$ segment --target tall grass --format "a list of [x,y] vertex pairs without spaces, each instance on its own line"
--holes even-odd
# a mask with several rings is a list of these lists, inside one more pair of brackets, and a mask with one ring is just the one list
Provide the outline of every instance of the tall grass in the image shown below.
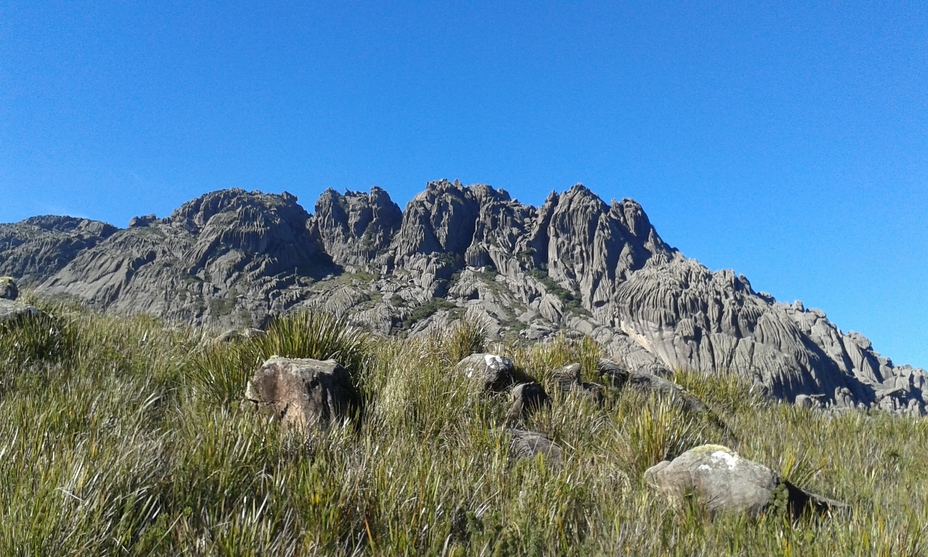
[[335,359],[351,373],[355,383],[360,385],[362,372],[369,362],[372,342],[365,333],[328,314],[308,311],[276,318],[270,323],[265,335],[237,340],[227,343],[208,342],[191,357],[188,375],[197,392],[205,398],[220,404],[228,404],[242,399],[246,382],[262,362],[274,356],[294,358]]
[[[721,431],[667,400],[634,392],[610,392],[601,405],[581,396],[564,395],[525,421],[527,426],[550,436],[564,448],[564,461],[558,466],[543,459],[511,461],[502,421],[509,401],[485,395],[451,371],[452,363],[480,336],[451,331],[426,339],[381,339],[336,349],[360,346],[358,381],[370,401],[359,430],[336,427],[314,433],[310,444],[237,409],[247,376],[268,352],[326,357],[305,347],[306,323],[298,320],[270,329],[265,343],[245,341],[214,348],[204,341],[204,333],[146,318],[121,318],[49,307],[67,341],[57,353],[42,339],[12,356],[11,347],[38,332],[25,322],[4,331],[0,361],[21,364],[3,367],[4,387],[0,397],[0,555],[774,555],[922,555],[926,553],[928,471],[923,462],[928,430],[925,420],[875,413],[832,416],[762,400],[734,377],[678,373],[678,379],[722,415],[741,441],[736,450],[815,492],[850,503],[853,511],[822,520],[788,521],[773,513],[754,519],[726,514],[710,520],[699,508],[672,508],[641,479],[644,468],[699,444],[720,441]],[[600,349],[588,341],[560,339],[544,345],[486,346],[513,359],[525,372],[545,381],[561,366],[580,361],[588,381]]]

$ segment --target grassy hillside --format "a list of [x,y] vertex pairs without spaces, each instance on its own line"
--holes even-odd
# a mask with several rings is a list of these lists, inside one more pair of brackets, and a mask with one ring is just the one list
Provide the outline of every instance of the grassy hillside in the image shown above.
[[[266,337],[213,348],[203,340],[217,333],[170,325],[148,317],[118,318],[30,300],[52,316],[0,329],[0,555],[398,555],[894,555],[919,555],[927,553],[928,421],[879,413],[849,413],[834,417],[761,399],[734,378],[679,373],[676,380],[704,399],[732,429],[730,435],[703,418],[686,415],[672,402],[628,391],[607,393],[605,405],[554,393],[553,405],[527,420],[526,426],[550,435],[565,449],[565,464],[556,467],[541,459],[511,462],[502,422],[510,401],[480,393],[449,371],[457,360],[484,343],[478,328],[468,322],[427,340],[372,339],[317,318],[280,322]],[[820,520],[795,521],[776,511],[757,519],[726,515],[712,520],[694,507],[676,511],[643,482],[643,471],[660,460],[707,442],[726,444],[810,490],[851,504],[851,511]],[[241,406],[245,379],[271,354],[341,358],[349,362],[367,404],[360,427],[336,427],[307,439],[292,438]],[[509,357],[526,373],[544,382],[565,363],[580,362],[589,381],[600,349],[591,342],[561,340],[543,345],[485,346]]]

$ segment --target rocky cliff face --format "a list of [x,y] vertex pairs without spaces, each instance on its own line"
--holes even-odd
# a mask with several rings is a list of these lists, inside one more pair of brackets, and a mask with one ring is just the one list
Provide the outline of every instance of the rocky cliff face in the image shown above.
[[72,296],[92,306],[123,313],[152,313],[168,318],[223,325],[261,326],[269,316],[305,306],[322,309],[384,334],[406,331],[411,335],[446,324],[467,311],[482,317],[496,336],[540,340],[555,334],[588,335],[604,346],[613,359],[632,369],[691,369],[706,373],[735,373],[747,377],[772,396],[822,408],[878,407],[893,411],[926,412],[926,372],[883,359],[862,335],[842,332],[819,311],[780,302],[753,290],[747,279],[730,271],[712,272],[664,243],[639,205],[628,199],[607,204],[582,185],[549,196],[540,208],[520,203],[502,189],[444,181],[432,182],[401,211],[384,190],[373,187],[369,193],[324,191],[311,217],[290,194],[273,195],[239,190],[215,191],[183,205],[168,218],[136,217],[124,231],[101,223],[67,217],[39,217],[0,228],[0,273],[11,275],[47,294]]
[[272,313],[284,311],[299,300],[298,283],[331,266],[331,259],[326,255],[306,213],[291,194],[271,195],[240,190],[229,190],[211,193],[185,204],[166,219],[133,219],[135,224],[76,254],[70,262],[39,285],[38,290],[43,294],[72,296],[89,305],[121,313],[147,313],[199,323],[212,322],[262,323]]
[[91,248],[117,231],[115,227],[102,222],[64,216],[36,216],[14,224],[0,224],[0,275],[17,277],[21,286],[33,286],[60,270],[83,250]]

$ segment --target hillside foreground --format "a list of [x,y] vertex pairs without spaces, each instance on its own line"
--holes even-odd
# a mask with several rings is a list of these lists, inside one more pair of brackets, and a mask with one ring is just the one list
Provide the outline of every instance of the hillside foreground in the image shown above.
[[[167,323],[147,316],[120,317],[47,302],[27,292],[23,297],[42,313],[0,325],[0,456],[0,553],[7,555],[425,555],[921,555],[928,551],[924,449],[928,440],[926,420],[877,410],[831,413],[767,399],[740,378],[676,370],[674,379],[703,400],[728,427],[684,411],[672,398],[606,389],[603,404],[552,389],[552,375],[567,364],[579,363],[584,381],[595,381],[594,368],[604,350],[588,338],[488,345],[478,321],[466,318],[424,338],[375,337],[340,324],[335,344],[316,343],[319,333],[287,317],[270,324],[267,337],[215,344],[216,330]],[[710,515],[696,505],[674,507],[643,480],[646,468],[704,443],[723,444],[799,485],[849,504],[845,511],[796,519],[774,509],[755,518],[739,514]],[[283,356],[346,359],[365,404],[359,420],[295,435],[242,407],[245,383],[269,352]],[[484,350],[508,356],[521,372],[545,385],[554,401],[522,421],[525,427],[548,435],[563,448],[563,461],[511,458],[504,423],[509,397],[484,393],[450,370],[463,356]]]

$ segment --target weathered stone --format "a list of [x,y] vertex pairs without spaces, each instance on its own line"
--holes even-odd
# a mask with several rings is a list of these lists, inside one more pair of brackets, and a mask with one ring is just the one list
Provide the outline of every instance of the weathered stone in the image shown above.
[[19,292],[15,281],[10,277],[0,277],[0,299],[12,300],[16,300],[19,294]]
[[14,321],[20,318],[39,314],[38,310],[31,306],[18,302],[0,297],[0,324]]
[[230,329],[225,331],[214,340],[215,343],[227,343],[251,339],[261,337],[266,335],[266,332],[260,329],[252,328],[245,328],[241,329]]
[[570,394],[574,394],[584,396],[597,403],[602,403],[604,398],[603,391],[603,386],[596,383],[584,382],[581,379],[581,366],[577,362],[566,366],[552,375],[552,380],[560,391]]
[[529,415],[544,406],[550,403],[549,397],[542,386],[536,382],[517,384],[511,391],[513,402],[507,414],[507,422],[512,422]]
[[597,370],[601,377],[619,390],[629,386],[645,393],[653,393],[673,398],[678,401],[687,411],[699,414],[711,414],[710,410],[701,399],[691,394],[682,387],[671,381],[644,371],[630,371],[611,361],[602,358],[598,363]]
[[514,382],[515,367],[510,359],[494,354],[478,353],[469,355],[463,359],[455,366],[455,370],[463,375],[480,383],[487,391],[503,391]]
[[833,509],[845,507],[842,503],[824,498],[804,491],[779,478],[777,474],[762,464],[742,458],[729,448],[718,445],[704,445],[689,450],[671,461],[664,461],[648,469],[645,473],[645,481],[657,488],[676,506],[682,506],[693,495],[696,502],[713,514],[721,512],[744,513],[757,516],[779,502],[796,518],[808,509],[820,513]]
[[247,385],[245,396],[247,402],[253,405],[255,409],[266,413],[279,420],[284,428],[306,434],[312,427],[325,427],[333,423],[338,423],[357,415],[360,410],[360,396],[352,382],[349,372],[334,360],[294,359],[276,357],[268,360],[259,368]]
[[561,448],[549,438],[541,433],[508,427],[506,431],[510,434],[510,446],[509,453],[511,458],[516,459],[530,459],[535,457],[540,454],[549,460],[552,464],[560,464],[563,460],[563,452]]

